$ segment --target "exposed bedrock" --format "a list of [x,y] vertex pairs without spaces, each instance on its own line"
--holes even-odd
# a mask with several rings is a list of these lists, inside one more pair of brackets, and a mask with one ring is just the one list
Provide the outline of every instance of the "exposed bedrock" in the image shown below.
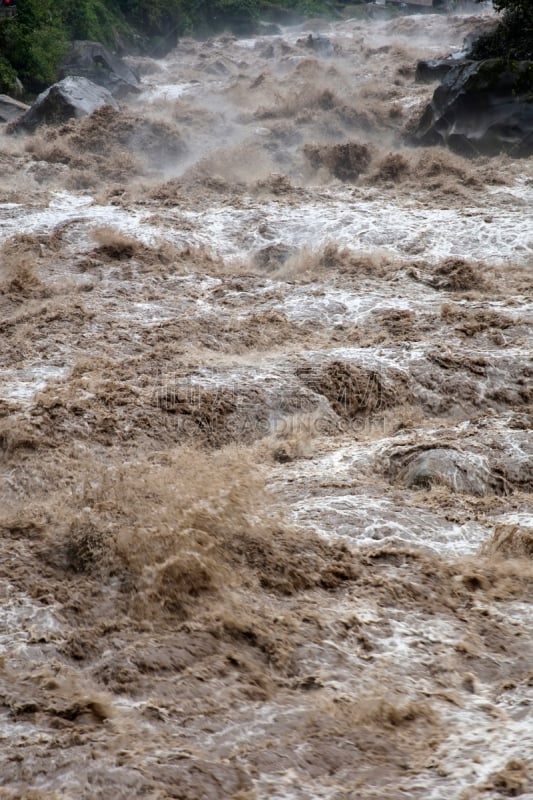
[[76,76],[86,78],[110,91],[113,96],[120,98],[131,92],[138,92],[140,88],[140,82],[137,74],[121,59],[113,54],[101,44],[97,42],[77,40],[72,42],[71,49],[61,67],[60,74],[61,78]]
[[106,105],[110,105],[118,110],[118,104],[109,91],[83,77],[67,77],[47,89],[39,95],[29,110],[12,124],[10,132],[32,132],[42,124],[59,125],[72,118],[79,118],[87,115]]
[[479,62],[467,62],[449,71],[442,83],[436,90],[421,119],[413,138],[415,143],[426,145],[445,145],[456,151],[466,155],[496,155],[502,152],[515,156],[524,157],[533,154],[533,61],[509,62],[502,59],[490,59]]

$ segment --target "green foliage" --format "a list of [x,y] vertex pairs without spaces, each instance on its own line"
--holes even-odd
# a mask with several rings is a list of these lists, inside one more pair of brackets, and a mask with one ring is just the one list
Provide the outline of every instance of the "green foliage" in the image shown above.
[[29,92],[40,91],[55,81],[59,64],[67,51],[69,39],[85,39],[99,41],[113,50],[134,42],[156,55],[164,55],[176,42],[178,35],[189,34],[207,35],[226,29],[238,34],[252,34],[260,17],[273,17],[282,12],[287,20],[293,12],[299,16],[328,12],[328,0],[17,0],[18,17],[0,20],[0,91],[9,91],[18,75]]
[[0,25],[0,52],[3,58],[17,74],[29,90],[40,90],[54,81],[57,68],[67,49],[67,35],[58,5],[52,0],[20,0],[18,7],[18,17],[3,21]]
[[277,4],[281,7],[285,8],[306,16],[330,16],[332,9],[330,4],[325,0],[277,0]]
[[493,4],[496,10],[500,11],[503,10],[508,10],[514,12],[524,13],[532,10],[531,0],[493,0]]
[[118,0],[119,7],[124,15],[135,28],[151,38],[171,37],[188,33],[211,33],[224,28],[239,32],[252,29],[258,17],[258,0],[153,0],[149,3],[139,0]]
[[500,23],[496,29],[491,33],[481,37],[474,46],[472,56],[477,59],[482,59],[494,57],[504,58],[508,60],[533,60],[533,0],[493,0],[494,7],[499,11],[503,12]]
[[16,71],[6,59],[0,54],[0,93],[10,93],[15,85],[17,75]]
[[127,25],[117,5],[103,0],[63,0],[60,4],[62,11],[62,17],[69,39],[76,39],[98,41],[113,48],[118,33],[127,31]]
[[118,7],[122,15],[135,27],[149,36],[161,35],[168,28],[179,24],[183,3],[179,0],[152,0],[152,2],[145,2],[145,0],[118,0]]

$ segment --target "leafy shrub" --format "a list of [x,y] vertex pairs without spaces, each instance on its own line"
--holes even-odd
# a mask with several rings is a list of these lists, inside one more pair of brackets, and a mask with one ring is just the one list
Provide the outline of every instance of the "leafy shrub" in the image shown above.
[[533,3],[529,0],[493,0],[494,7],[503,13],[500,23],[496,29],[490,33],[479,38],[475,44],[472,53],[474,59],[482,59],[494,57],[499,57],[511,60],[533,60]]
[[7,93],[11,92],[15,84],[17,75],[16,71],[4,57],[0,55],[0,93]]
[[0,90],[9,90],[18,75],[29,92],[38,92],[55,81],[58,67],[68,48],[68,40],[79,39],[96,40],[118,51],[134,42],[155,55],[163,55],[176,44],[177,37],[186,33],[209,34],[226,28],[237,34],[252,34],[260,15],[268,15],[276,9],[287,9],[302,13],[316,14],[327,10],[327,0],[152,0],[148,3],[144,0],[17,0],[18,16],[0,21]]
[[3,21],[0,25],[0,50],[4,59],[21,79],[28,90],[39,91],[55,81],[57,68],[67,49],[67,34],[58,3],[53,0],[21,0],[18,5],[18,17]]

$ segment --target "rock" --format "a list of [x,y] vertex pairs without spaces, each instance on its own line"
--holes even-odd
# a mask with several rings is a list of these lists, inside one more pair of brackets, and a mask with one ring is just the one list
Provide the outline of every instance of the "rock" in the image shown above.
[[212,75],[225,76],[223,77],[230,75],[231,71],[229,67],[221,59],[217,59],[208,63],[202,68],[204,72]]
[[131,92],[140,92],[140,77],[121,59],[110,52],[101,44],[97,42],[77,40],[72,43],[70,52],[60,68],[59,77],[62,78],[75,76],[84,77],[96,84],[105,88],[115,97],[120,98]]
[[463,45],[461,50],[441,58],[435,59],[422,60],[417,63],[415,75],[415,82],[422,83],[429,83],[439,80],[443,80],[450,70],[465,63],[471,57],[471,53],[479,37],[493,30],[496,25],[492,19],[478,20],[478,24],[473,31],[468,34],[463,41]]
[[443,144],[465,155],[494,155],[504,152],[514,156],[525,157],[533,154],[533,61],[509,62],[502,59],[490,59],[478,62],[468,61],[449,71],[441,85],[435,90],[432,101],[427,107],[411,141],[422,145],[434,145]]
[[253,265],[258,268],[267,272],[272,272],[280,267],[296,252],[296,248],[280,243],[276,243],[265,246],[253,254],[252,261]]
[[445,486],[454,492],[482,496],[493,493],[500,494],[505,492],[506,486],[503,478],[492,471],[486,458],[480,455],[462,452],[449,447],[436,447],[431,449],[415,450],[399,461],[399,477],[408,488],[429,488],[433,486]]
[[118,104],[111,94],[104,88],[95,84],[83,77],[68,77],[50,87],[38,96],[35,102],[25,114],[10,125],[9,132],[17,132],[21,131],[32,132],[41,124],[59,125],[71,118],[78,118],[89,114],[106,105],[111,105],[118,111]]
[[330,39],[319,34],[317,35],[310,34],[303,39],[298,40],[297,44],[309,49],[318,54],[323,56],[330,57],[334,55],[338,52],[338,46],[333,44]]
[[464,52],[462,51],[442,58],[436,59],[422,60],[418,61],[415,74],[415,82],[420,83],[430,83],[434,81],[441,80],[455,67],[464,62],[466,57]]
[[30,106],[14,99],[7,95],[0,94],[0,123],[11,122],[15,120],[27,111],[30,107]]

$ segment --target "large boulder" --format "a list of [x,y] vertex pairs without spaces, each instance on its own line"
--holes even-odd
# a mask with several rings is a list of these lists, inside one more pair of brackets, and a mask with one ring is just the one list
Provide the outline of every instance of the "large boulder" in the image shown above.
[[464,62],[466,57],[464,51],[461,51],[441,58],[422,60],[418,61],[415,74],[415,82],[420,83],[429,83],[442,80],[452,69]]
[[253,253],[252,262],[254,266],[266,272],[271,272],[277,270],[286,263],[288,259],[297,252],[295,248],[280,242],[277,242],[266,246],[258,250]]
[[490,59],[478,62],[469,61],[449,71],[442,83],[435,91],[431,102],[427,107],[412,138],[415,143],[426,145],[444,144],[456,151],[466,155],[495,155],[503,151],[515,156],[528,156],[533,154],[533,61],[511,62],[501,59]]
[[453,492],[480,496],[505,493],[507,486],[505,479],[496,471],[492,470],[488,460],[485,456],[461,451],[451,447],[421,447],[403,453],[399,452],[391,457],[389,475],[398,479],[409,489],[428,489],[434,486],[444,486]]
[[0,94],[0,123],[12,122],[26,112],[31,107],[26,104],[16,100],[9,96],[8,95]]
[[140,81],[138,75],[121,59],[110,52],[101,44],[97,42],[77,40],[72,42],[71,49],[60,69],[59,76],[61,78],[76,76],[84,77],[110,91],[115,97],[120,98],[131,92],[140,92]]
[[467,60],[477,60],[472,58],[472,52],[479,38],[493,31],[498,23],[491,17],[485,17],[477,20],[477,24],[471,32],[467,34],[463,41],[463,45],[461,50],[440,58],[423,60],[418,61],[415,74],[415,82],[422,83],[429,83],[443,80],[448,73],[454,68],[465,63]]
[[339,52],[339,47],[328,38],[320,34],[310,34],[304,38],[297,40],[297,44],[310,50],[319,55],[329,57],[333,56]]
[[10,132],[33,132],[40,124],[57,125],[62,124],[71,118],[78,118],[89,114],[106,105],[110,105],[118,110],[118,104],[110,92],[103,88],[82,77],[68,77],[53,85],[40,94],[27,112],[9,127]]

